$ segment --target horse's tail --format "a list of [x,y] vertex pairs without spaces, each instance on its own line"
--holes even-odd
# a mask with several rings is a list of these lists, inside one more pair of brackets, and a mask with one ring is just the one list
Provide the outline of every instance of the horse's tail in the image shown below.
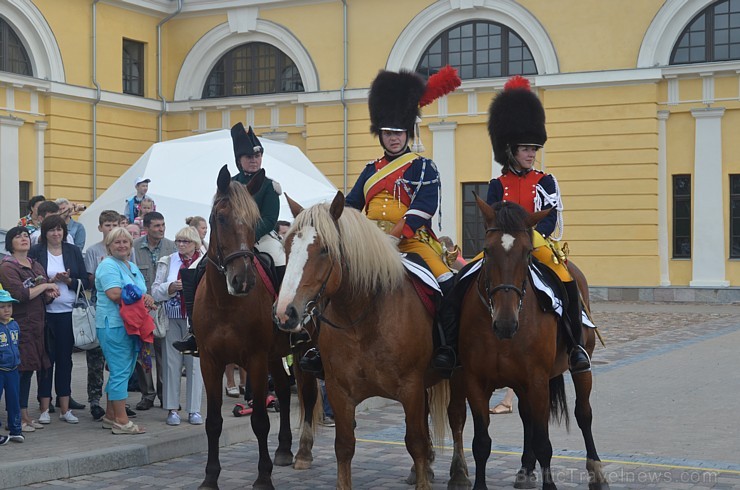
[[561,374],[549,380],[550,402],[550,420],[561,424],[564,420],[566,429],[568,432],[570,423],[569,412],[565,387],[564,378],[562,374]]
[[447,427],[447,410],[450,400],[450,385],[448,380],[444,380],[428,389],[429,401],[429,408],[431,420],[431,426],[430,426],[432,442],[434,447],[439,448],[444,447]]
[[[312,411],[311,424],[312,430],[316,433],[319,421],[323,416],[323,403],[321,391],[317,380],[314,376],[303,373],[301,385],[304,383],[314,383],[317,394]],[[299,418],[301,427],[306,421],[306,407],[304,406],[303,387],[299,385],[298,394],[300,413]]]

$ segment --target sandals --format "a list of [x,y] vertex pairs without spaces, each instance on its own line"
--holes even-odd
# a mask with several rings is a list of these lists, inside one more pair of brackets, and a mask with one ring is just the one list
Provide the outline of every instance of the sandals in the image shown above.
[[239,397],[240,393],[239,387],[235,386],[231,387],[227,386],[226,389],[226,395],[230,397],[237,398]]
[[509,414],[513,412],[513,407],[512,405],[508,405],[501,402],[494,407],[490,409],[489,408],[489,413],[492,414]]
[[142,434],[146,432],[144,429],[139,428],[139,426],[130,421],[127,424],[123,425],[117,423],[113,423],[112,428],[112,433],[120,435],[127,435]]
[[112,429],[115,422],[114,420],[109,419],[104,416],[103,416],[101,420],[102,422],[102,428],[105,429]]

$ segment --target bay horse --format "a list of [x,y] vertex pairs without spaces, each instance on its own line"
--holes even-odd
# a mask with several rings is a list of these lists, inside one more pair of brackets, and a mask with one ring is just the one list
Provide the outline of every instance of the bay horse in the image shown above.
[[[540,464],[544,489],[556,489],[550,469],[552,446],[549,438],[548,419],[569,422],[563,375],[568,368],[567,345],[558,330],[558,319],[554,313],[542,311],[530,286],[529,267],[531,259],[533,227],[551,211],[547,210],[531,214],[515,203],[501,202],[492,207],[476,196],[477,204],[485,219],[486,229],[483,263],[475,281],[464,294],[461,306],[459,350],[463,365],[464,388],[474,423],[473,454],[476,466],[474,489],[486,489],[486,464],[491,452],[489,400],[494,389],[512,387],[519,399],[519,412],[524,428],[524,447],[521,467],[516,477],[515,488],[536,488],[535,465]],[[575,415],[585,441],[590,489],[608,488],[591,430],[592,412],[589,400],[592,384],[591,371],[572,375],[576,396]],[[469,488],[469,483],[459,468],[466,468],[461,445],[456,440],[449,488]],[[458,393],[453,393],[450,408],[450,417],[465,417],[464,398]],[[587,302],[589,294],[583,274],[572,264],[573,273]],[[594,329],[584,327],[584,339],[590,356],[595,346]]]
[[430,391],[429,400],[425,388],[433,385],[441,379],[429,367],[433,349],[433,318],[420,299],[404,270],[399,253],[387,235],[356,209],[346,208],[343,194],[338,192],[331,204],[317,204],[305,210],[288,198],[295,220],[286,237],[287,270],[276,305],[276,316],[281,330],[295,331],[314,314],[320,318],[322,329],[318,338],[324,369],[328,397],[334,412],[336,425],[335,450],[337,462],[337,489],[352,488],[351,463],[355,450],[354,422],[356,405],[369,397],[378,396],[400,401],[405,413],[406,431],[405,442],[415,466],[408,482],[415,482],[417,489],[430,489],[432,449],[427,410],[431,413],[435,439],[444,434],[444,419],[448,382],[441,383]]
[[260,170],[246,186],[232,180],[225,164],[217,177],[217,190],[209,220],[211,229],[205,274],[196,292],[193,315],[193,330],[198,342],[202,374],[207,396],[206,430],[208,441],[208,456],[205,479],[199,488],[218,488],[218,479],[221,469],[219,459],[219,443],[223,422],[222,415],[223,377],[227,363],[235,363],[248,370],[254,398],[251,426],[258,441],[259,454],[258,475],[253,488],[274,489],[271,477],[273,462],[269,455],[267,441],[270,425],[265,402],[268,379],[268,363],[281,409],[280,416],[279,444],[275,454],[275,465],[286,466],[292,463],[290,420],[290,392],[287,375],[283,368],[281,358],[289,349],[287,335],[276,333],[272,319],[273,296],[256,270],[254,246],[256,226],[260,218],[259,209],[250,194],[260,188],[264,180],[264,170]]

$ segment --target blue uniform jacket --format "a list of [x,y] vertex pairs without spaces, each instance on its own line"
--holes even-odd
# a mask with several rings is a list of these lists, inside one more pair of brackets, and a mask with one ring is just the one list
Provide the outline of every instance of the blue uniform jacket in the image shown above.
[[[406,213],[406,226],[410,229],[410,233],[403,233],[407,237],[412,236],[420,227],[425,226],[432,233],[432,226],[431,218],[437,210],[439,205],[441,184],[438,171],[433,161],[422,156],[412,161],[404,173],[402,178],[397,183],[400,188],[400,200],[409,207],[409,211],[417,210],[430,216],[427,218],[413,214]],[[376,160],[368,163],[351,190],[346,197],[346,204],[358,210],[363,210],[367,204],[365,199],[364,190],[365,182],[377,172],[375,164]]]

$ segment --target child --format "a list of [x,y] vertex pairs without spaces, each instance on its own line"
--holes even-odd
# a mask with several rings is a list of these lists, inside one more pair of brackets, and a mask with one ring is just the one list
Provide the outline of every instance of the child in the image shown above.
[[134,220],[134,224],[138,225],[141,231],[139,236],[146,236],[146,229],[143,225],[143,218],[147,213],[155,211],[156,207],[153,199],[148,197],[144,197],[141,202],[139,208],[139,214]]
[[5,290],[0,290],[0,396],[5,393],[6,406],[8,417],[9,436],[0,435],[0,445],[4,445],[9,441],[24,442],[24,437],[21,432],[21,422],[19,376],[17,368],[20,363],[20,354],[18,346],[20,333],[18,323],[11,318],[13,310],[12,303],[19,303]]

